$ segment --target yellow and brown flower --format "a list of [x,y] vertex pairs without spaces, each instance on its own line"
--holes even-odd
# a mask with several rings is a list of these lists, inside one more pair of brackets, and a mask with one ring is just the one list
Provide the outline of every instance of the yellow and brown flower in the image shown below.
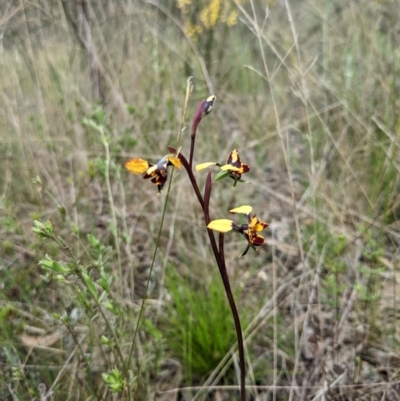
[[268,224],[260,220],[255,214],[252,217],[250,214],[252,210],[251,206],[246,205],[230,210],[230,213],[235,214],[244,214],[247,220],[247,223],[239,225],[230,220],[226,219],[221,219],[212,221],[208,224],[208,228],[219,232],[224,233],[228,232],[232,230],[236,231],[240,233],[245,237],[248,242],[248,246],[242,254],[241,256],[245,256],[251,246],[256,251],[256,247],[260,246],[265,242],[264,237],[258,234],[260,232],[264,230],[268,225]]
[[134,158],[126,162],[125,166],[127,170],[134,174],[144,174],[143,179],[150,179],[153,184],[157,185],[159,193],[162,189],[167,180],[167,168],[172,165],[180,169],[181,167],[181,163],[180,159],[172,155],[167,155],[164,157],[155,164],[151,164],[145,160],[140,158]]
[[242,174],[246,173],[250,171],[250,167],[246,164],[241,162],[238,151],[235,148],[228,156],[226,164],[222,165],[216,162],[208,162],[200,164],[195,167],[197,172],[214,165],[220,167],[221,171],[215,178],[215,181],[219,180],[228,176],[234,180],[234,185],[235,187],[238,181],[247,183],[241,179]]

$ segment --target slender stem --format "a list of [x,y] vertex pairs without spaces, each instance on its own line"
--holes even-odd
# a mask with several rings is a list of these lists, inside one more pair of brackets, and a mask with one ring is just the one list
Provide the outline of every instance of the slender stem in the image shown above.
[[[220,233],[219,236],[219,248],[218,250],[213,231],[207,229],[214,254],[220,273],[231,310],[233,317],[237,336],[239,356],[241,400],[246,401],[245,378],[245,361],[243,341],[243,337],[239,314],[234,299],[231,288],[228,274],[225,262],[224,253],[224,234]],[[205,189],[203,213],[204,212],[206,224],[207,226],[211,220],[209,214],[209,201],[212,189],[211,171],[207,177]]]
[[[239,354],[240,374],[240,385],[241,401],[246,401],[245,376],[245,362],[242,330],[239,316],[231,289],[224,256],[224,237],[222,233],[219,238],[219,248],[218,248],[213,231],[207,228],[207,232],[209,237],[210,242],[220,273],[233,317],[237,336]],[[204,114],[204,99],[199,105],[193,119],[191,137],[191,147],[190,149],[189,162],[180,152],[179,157],[183,166],[187,172],[190,181],[203,211],[206,228],[211,221],[209,213],[209,204],[213,183],[212,184],[211,171],[207,176],[204,194],[203,198],[192,170],[195,141],[197,128]],[[169,147],[170,152],[176,152],[175,148]]]
[[192,124],[191,137],[191,145],[190,150],[189,161],[190,171],[192,171],[193,159],[195,143],[195,139],[198,125],[199,125],[204,115],[204,108],[205,100],[202,100],[199,105],[195,113]]
[[[239,314],[232,293],[224,257],[223,236],[219,238],[219,250],[216,242],[213,231],[207,228],[207,232],[209,237],[210,242],[220,273],[233,317],[237,336],[239,356],[240,374],[240,385],[241,401],[246,401],[245,376],[245,362],[243,341],[243,337]],[[191,183],[201,205],[203,210],[206,226],[210,223],[209,204],[212,188],[211,172],[207,175],[204,197],[202,197],[198,187],[197,182],[189,165],[185,157],[181,153],[180,155],[181,161],[188,174]]]
[[224,249],[224,233],[219,233],[219,254],[221,258],[222,263],[226,266],[225,264]]
[[[199,202],[203,210],[204,210],[204,202],[203,198],[201,194],[192,170],[189,164],[189,163],[183,154],[180,153],[178,156],[181,161],[183,166],[187,172],[188,175],[193,188],[195,192]],[[170,146],[168,146],[169,151],[173,153],[176,153],[176,149]]]
[[226,267],[224,257],[224,234],[220,233],[219,238],[219,251],[221,262],[220,273],[225,289],[231,309],[234,320],[236,331],[238,343],[239,358],[240,372],[240,378],[241,400],[246,401],[245,382],[245,373],[243,336],[242,331],[239,315],[237,309],[231,289],[229,278]]
[[189,162],[190,170],[192,170],[193,163],[193,159],[195,143],[195,136],[192,135],[191,138],[191,144],[190,151]]
[[123,296],[123,275],[122,268],[120,247],[119,245],[117,220],[114,201],[113,197],[113,193],[111,188],[110,177],[110,167],[111,159],[108,140],[107,139],[103,129],[100,130],[101,138],[105,151],[106,156],[105,165],[105,179],[107,190],[108,198],[110,206],[112,223],[112,231],[114,239],[115,247],[117,255],[117,259],[120,279],[119,284],[120,295]]
[[[78,349],[82,358],[83,363],[90,372],[93,368],[89,365],[88,360],[85,356],[85,353],[81,345],[82,341],[82,339],[80,342],[73,328],[69,323],[68,320],[65,320],[61,319],[61,321],[65,326],[71,335],[72,338],[75,343],[77,348],[75,349]],[[101,400],[101,398],[97,392],[96,386],[95,386],[93,382],[93,378],[89,375],[88,376],[88,381],[84,381],[84,385],[92,391],[94,392],[96,399]],[[90,381],[90,384],[87,382]]]
[[189,99],[193,89],[192,77],[189,77],[187,80],[186,94],[185,99],[182,115],[180,126],[178,134],[177,144],[177,148],[179,151],[179,148],[181,140],[183,128],[184,123],[186,118],[187,110]]
[[146,285],[144,296],[143,296],[135,329],[132,341],[126,366],[129,368],[131,361],[134,347],[139,327],[139,325],[144,309],[144,305],[149,286],[152,273],[159,244],[161,236],[161,233],[165,216],[168,202],[169,195],[167,192],[166,198],[164,204],[161,220],[158,232],[155,249],[154,250],[148,278]]
[[[146,284],[145,293],[142,300],[140,309],[132,341],[126,366],[128,370],[131,363],[135,343],[139,327],[140,322],[144,309],[144,305],[146,297],[149,287],[152,273],[160,241],[162,229],[166,213],[171,187],[174,169],[172,169],[171,174],[169,178],[168,188],[165,200],[160,224],[157,237],[156,245],[154,250],[149,274],[148,279]],[[184,106],[178,135],[177,146],[178,150],[180,144],[183,127],[184,122],[186,117],[187,109],[188,102],[193,88],[191,77],[189,77],[187,81],[187,86]],[[130,383],[128,386],[128,395],[130,401],[132,398],[131,393],[132,393]],[[174,149],[169,147],[169,150],[174,153],[178,152]],[[179,158],[181,155],[178,155]]]

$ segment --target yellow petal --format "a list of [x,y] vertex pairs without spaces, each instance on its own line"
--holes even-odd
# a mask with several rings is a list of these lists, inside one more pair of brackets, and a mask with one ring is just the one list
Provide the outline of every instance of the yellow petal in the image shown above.
[[125,165],[126,169],[132,173],[137,174],[141,174],[145,172],[149,167],[149,163],[145,160],[140,158],[135,158],[126,162]]
[[253,216],[250,221],[249,223],[249,227],[253,230],[259,232],[259,231],[263,231],[268,225],[267,223],[263,222],[260,220],[255,216]]
[[207,227],[212,230],[218,231],[219,232],[224,233],[228,232],[232,230],[232,221],[227,219],[221,219],[217,220],[214,220],[209,223]]
[[248,215],[251,213],[252,209],[252,207],[248,205],[244,205],[230,210],[230,213],[238,213]]
[[209,167],[213,165],[215,165],[218,163],[211,162],[207,162],[205,163],[199,164],[195,166],[196,171],[199,171]]
[[174,166],[180,169],[182,167],[180,159],[172,156],[169,156],[168,159]]
[[227,163],[232,164],[238,161],[239,161],[240,164],[240,160],[239,155],[236,149],[234,149],[230,154],[228,157]]
[[226,165],[221,166],[221,170],[226,171],[240,171],[240,168],[234,166],[230,164],[226,164]]

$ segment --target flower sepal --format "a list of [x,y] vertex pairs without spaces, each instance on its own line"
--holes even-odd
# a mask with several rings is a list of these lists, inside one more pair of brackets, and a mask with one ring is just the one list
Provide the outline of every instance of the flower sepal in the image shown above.
[[253,216],[249,215],[252,211],[252,207],[248,205],[244,205],[230,210],[230,213],[235,214],[243,214],[246,218],[247,222],[243,224],[239,225],[228,219],[220,219],[211,221],[206,228],[222,233],[225,233],[233,230],[243,235],[247,239],[248,244],[244,252],[239,256],[245,256],[250,248],[257,250],[257,247],[263,245],[265,241],[264,237],[258,234],[259,232],[264,230],[268,225],[267,223],[260,220],[255,214]]
[[202,163],[195,166],[196,171],[200,171],[214,165],[220,165],[216,162],[204,162],[206,163]]
[[167,170],[168,166],[172,166],[176,167],[180,169],[182,167],[181,160],[173,154],[169,154],[165,156],[155,164],[152,164],[143,159],[139,158],[134,158],[126,162],[125,166],[127,170],[134,174],[144,174],[143,177],[145,180],[151,178],[151,182],[156,185],[157,185],[159,193],[160,193],[167,180]]
[[227,177],[229,177],[229,172],[225,171],[221,171],[215,176],[214,181],[215,182],[221,180]]
[[237,186],[237,182],[248,183],[248,182],[241,179],[242,174],[246,173],[250,171],[250,167],[246,164],[241,162],[239,155],[235,148],[228,156],[226,164],[222,165],[217,162],[207,162],[199,164],[195,166],[196,171],[200,171],[214,165],[218,166],[221,170],[217,175],[214,180],[214,182],[229,177],[234,180],[233,188]]
[[231,178],[234,180],[233,187],[237,187],[236,186],[238,182],[245,183],[249,183],[249,181],[246,181],[240,178],[236,175],[232,175],[229,171],[221,171],[215,176],[214,181],[215,182],[224,179],[227,177]]
[[219,220],[214,220],[210,222],[207,226],[207,228],[221,233],[225,233],[230,231],[236,226],[233,221],[226,219],[217,219]]

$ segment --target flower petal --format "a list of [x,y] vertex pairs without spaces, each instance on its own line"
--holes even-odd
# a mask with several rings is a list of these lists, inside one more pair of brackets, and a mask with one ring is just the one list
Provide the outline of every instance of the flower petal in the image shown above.
[[250,167],[247,164],[243,163],[241,165],[240,171],[241,170],[240,172],[243,173],[249,172],[250,171]]
[[230,164],[225,164],[227,165],[220,166],[221,170],[226,171],[240,171],[240,168],[234,166]]
[[263,244],[265,240],[264,241],[264,237],[260,235],[255,235],[257,236],[252,237],[251,242],[251,244],[255,246],[259,246]]
[[199,171],[209,167],[213,165],[217,165],[217,163],[215,162],[208,162],[200,164],[199,164],[195,166],[196,171]]
[[166,170],[168,166],[168,155],[165,156],[157,162],[156,166],[158,170]]
[[125,163],[125,166],[127,170],[134,174],[141,174],[145,172],[150,166],[148,162],[146,160],[139,158],[135,158],[130,160]]
[[250,220],[249,225],[250,228],[255,231],[261,231],[265,229],[268,225],[267,223],[263,222],[254,215]]
[[227,160],[227,164],[232,164],[238,162],[240,165],[240,158],[238,153],[236,149],[234,149],[228,156]]
[[148,178],[152,177],[151,182],[157,185],[164,185],[167,179],[167,171],[165,170],[157,170],[150,176],[144,176],[144,178]]
[[146,173],[143,178],[146,179],[153,177],[158,174],[159,174],[160,171],[167,171],[164,169],[159,169],[157,165],[149,165],[149,167],[146,172]]
[[238,213],[248,215],[251,213],[252,209],[252,207],[248,205],[244,205],[230,210],[230,213],[234,213],[232,214]]
[[174,166],[180,169],[182,166],[180,159],[176,157],[172,156],[168,156],[168,161]]
[[233,227],[232,224],[234,223],[230,220],[226,219],[220,219],[218,220],[214,220],[209,223],[207,227],[208,228],[219,232],[224,233],[231,231]]

